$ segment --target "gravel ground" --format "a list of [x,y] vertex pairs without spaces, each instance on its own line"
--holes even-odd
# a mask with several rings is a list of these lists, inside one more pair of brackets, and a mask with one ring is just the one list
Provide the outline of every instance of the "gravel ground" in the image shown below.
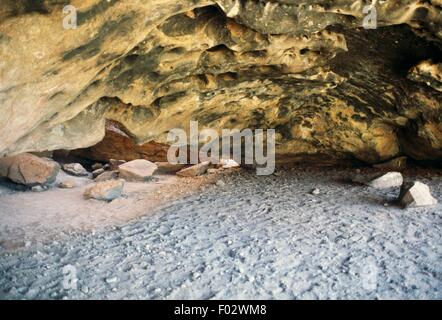
[[[442,299],[442,204],[432,207],[403,210],[392,203],[400,190],[382,191],[348,183],[345,179],[351,171],[338,169],[299,168],[278,172],[278,176],[260,177],[245,171],[235,172],[222,178],[226,185],[207,185],[204,190],[165,205],[152,214],[123,225],[95,233],[79,233],[54,242],[32,246],[12,253],[2,252],[0,256],[0,298],[49,299],[290,299],[402,299]],[[434,198],[442,199],[442,170],[415,170],[405,172],[408,179],[417,179],[430,185]],[[310,194],[313,188],[319,189],[319,195]]]

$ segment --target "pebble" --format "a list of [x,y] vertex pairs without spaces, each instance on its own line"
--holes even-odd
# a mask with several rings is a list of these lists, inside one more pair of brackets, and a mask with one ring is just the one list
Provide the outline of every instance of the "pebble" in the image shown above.
[[108,278],[107,277],[106,282],[110,284],[110,283],[114,283],[118,282],[118,277],[110,277],[112,278]]

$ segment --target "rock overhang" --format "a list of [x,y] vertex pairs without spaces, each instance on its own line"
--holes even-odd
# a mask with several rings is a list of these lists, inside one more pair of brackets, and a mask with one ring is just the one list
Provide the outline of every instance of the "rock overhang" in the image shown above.
[[[168,130],[178,127],[188,129],[189,120],[198,120],[201,126],[211,128],[275,128],[277,132],[277,153],[283,155],[325,155],[339,159],[354,158],[372,164],[403,154],[419,160],[440,159],[442,154],[442,113],[439,69],[422,66],[422,60],[436,66],[441,60],[442,18],[440,1],[386,1],[377,6],[379,29],[366,31],[361,26],[364,18],[362,1],[165,1],[107,1],[75,1],[1,2],[0,47],[4,58],[1,66],[0,105],[2,112],[0,119],[0,154],[7,155],[28,151],[83,148],[94,145],[104,138],[105,119],[118,121],[141,143],[153,140],[165,143]],[[62,26],[62,10],[66,3],[78,8],[78,29],[65,31]]]

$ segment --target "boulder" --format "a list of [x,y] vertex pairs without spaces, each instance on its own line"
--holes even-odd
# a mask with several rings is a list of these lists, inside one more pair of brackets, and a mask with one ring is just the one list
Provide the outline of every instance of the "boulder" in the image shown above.
[[50,184],[54,182],[60,169],[59,164],[47,158],[40,158],[34,155],[27,153],[22,154],[6,158],[0,158],[0,176],[8,178],[14,182],[28,186],[43,185]]
[[183,169],[186,165],[182,164],[172,164],[168,162],[156,162],[155,164],[157,165],[158,169],[157,173],[175,173]]
[[431,194],[430,189],[426,184],[417,181],[410,183],[404,183],[401,189],[401,191],[398,199],[400,204],[405,208],[411,207],[428,206],[435,205],[439,202]]
[[374,168],[382,170],[391,171],[391,170],[396,171],[400,171],[405,170],[407,161],[407,157],[399,157],[383,163],[378,164],[374,164],[373,167]]
[[111,201],[117,198],[121,197],[123,190],[124,184],[124,180],[111,180],[109,181],[99,182],[90,187],[85,190],[84,195],[85,199],[94,199],[106,201]]
[[65,172],[71,175],[79,177],[84,177],[89,176],[89,173],[81,164],[77,163],[71,163],[69,164],[64,164],[62,167]]
[[403,175],[399,172],[390,172],[380,175],[371,175],[368,177],[362,174],[358,174],[352,177],[352,181],[360,184],[364,184],[377,189],[384,189],[401,186],[403,182]]
[[119,166],[119,171],[120,177],[127,180],[136,181],[145,181],[149,180],[158,168],[157,165],[147,160],[139,159],[138,160],[134,160],[123,164]]
[[210,163],[211,162],[206,161],[181,170],[177,173],[178,176],[183,177],[194,177],[202,175],[206,173],[209,167]]
[[108,171],[101,174],[94,179],[95,182],[100,182],[117,179],[119,176],[118,171]]

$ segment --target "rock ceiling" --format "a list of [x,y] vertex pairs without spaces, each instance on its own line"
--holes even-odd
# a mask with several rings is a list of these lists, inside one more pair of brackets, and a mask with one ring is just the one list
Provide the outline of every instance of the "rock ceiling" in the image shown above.
[[[276,128],[278,156],[300,156],[323,155],[335,159],[356,159],[369,163],[379,162],[400,155],[406,155],[419,160],[441,160],[442,153],[442,0],[423,1],[397,0],[375,1],[379,28],[367,30],[361,27],[364,19],[363,7],[370,2],[361,0],[313,1],[291,0],[268,1],[248,0],[129,0],[27,1],[1,0],[0,12],[0,155],[10,155],[26,151],[38,151],[89,147],[103,140],[106,119],[120,122],[141,143],[150,141],[165,142],[169,129],[188,128],[190,120],[198,120],[201,128]],[[69,3],[78,9],[78,29],[68,30],[63,29],[63,7]]]

